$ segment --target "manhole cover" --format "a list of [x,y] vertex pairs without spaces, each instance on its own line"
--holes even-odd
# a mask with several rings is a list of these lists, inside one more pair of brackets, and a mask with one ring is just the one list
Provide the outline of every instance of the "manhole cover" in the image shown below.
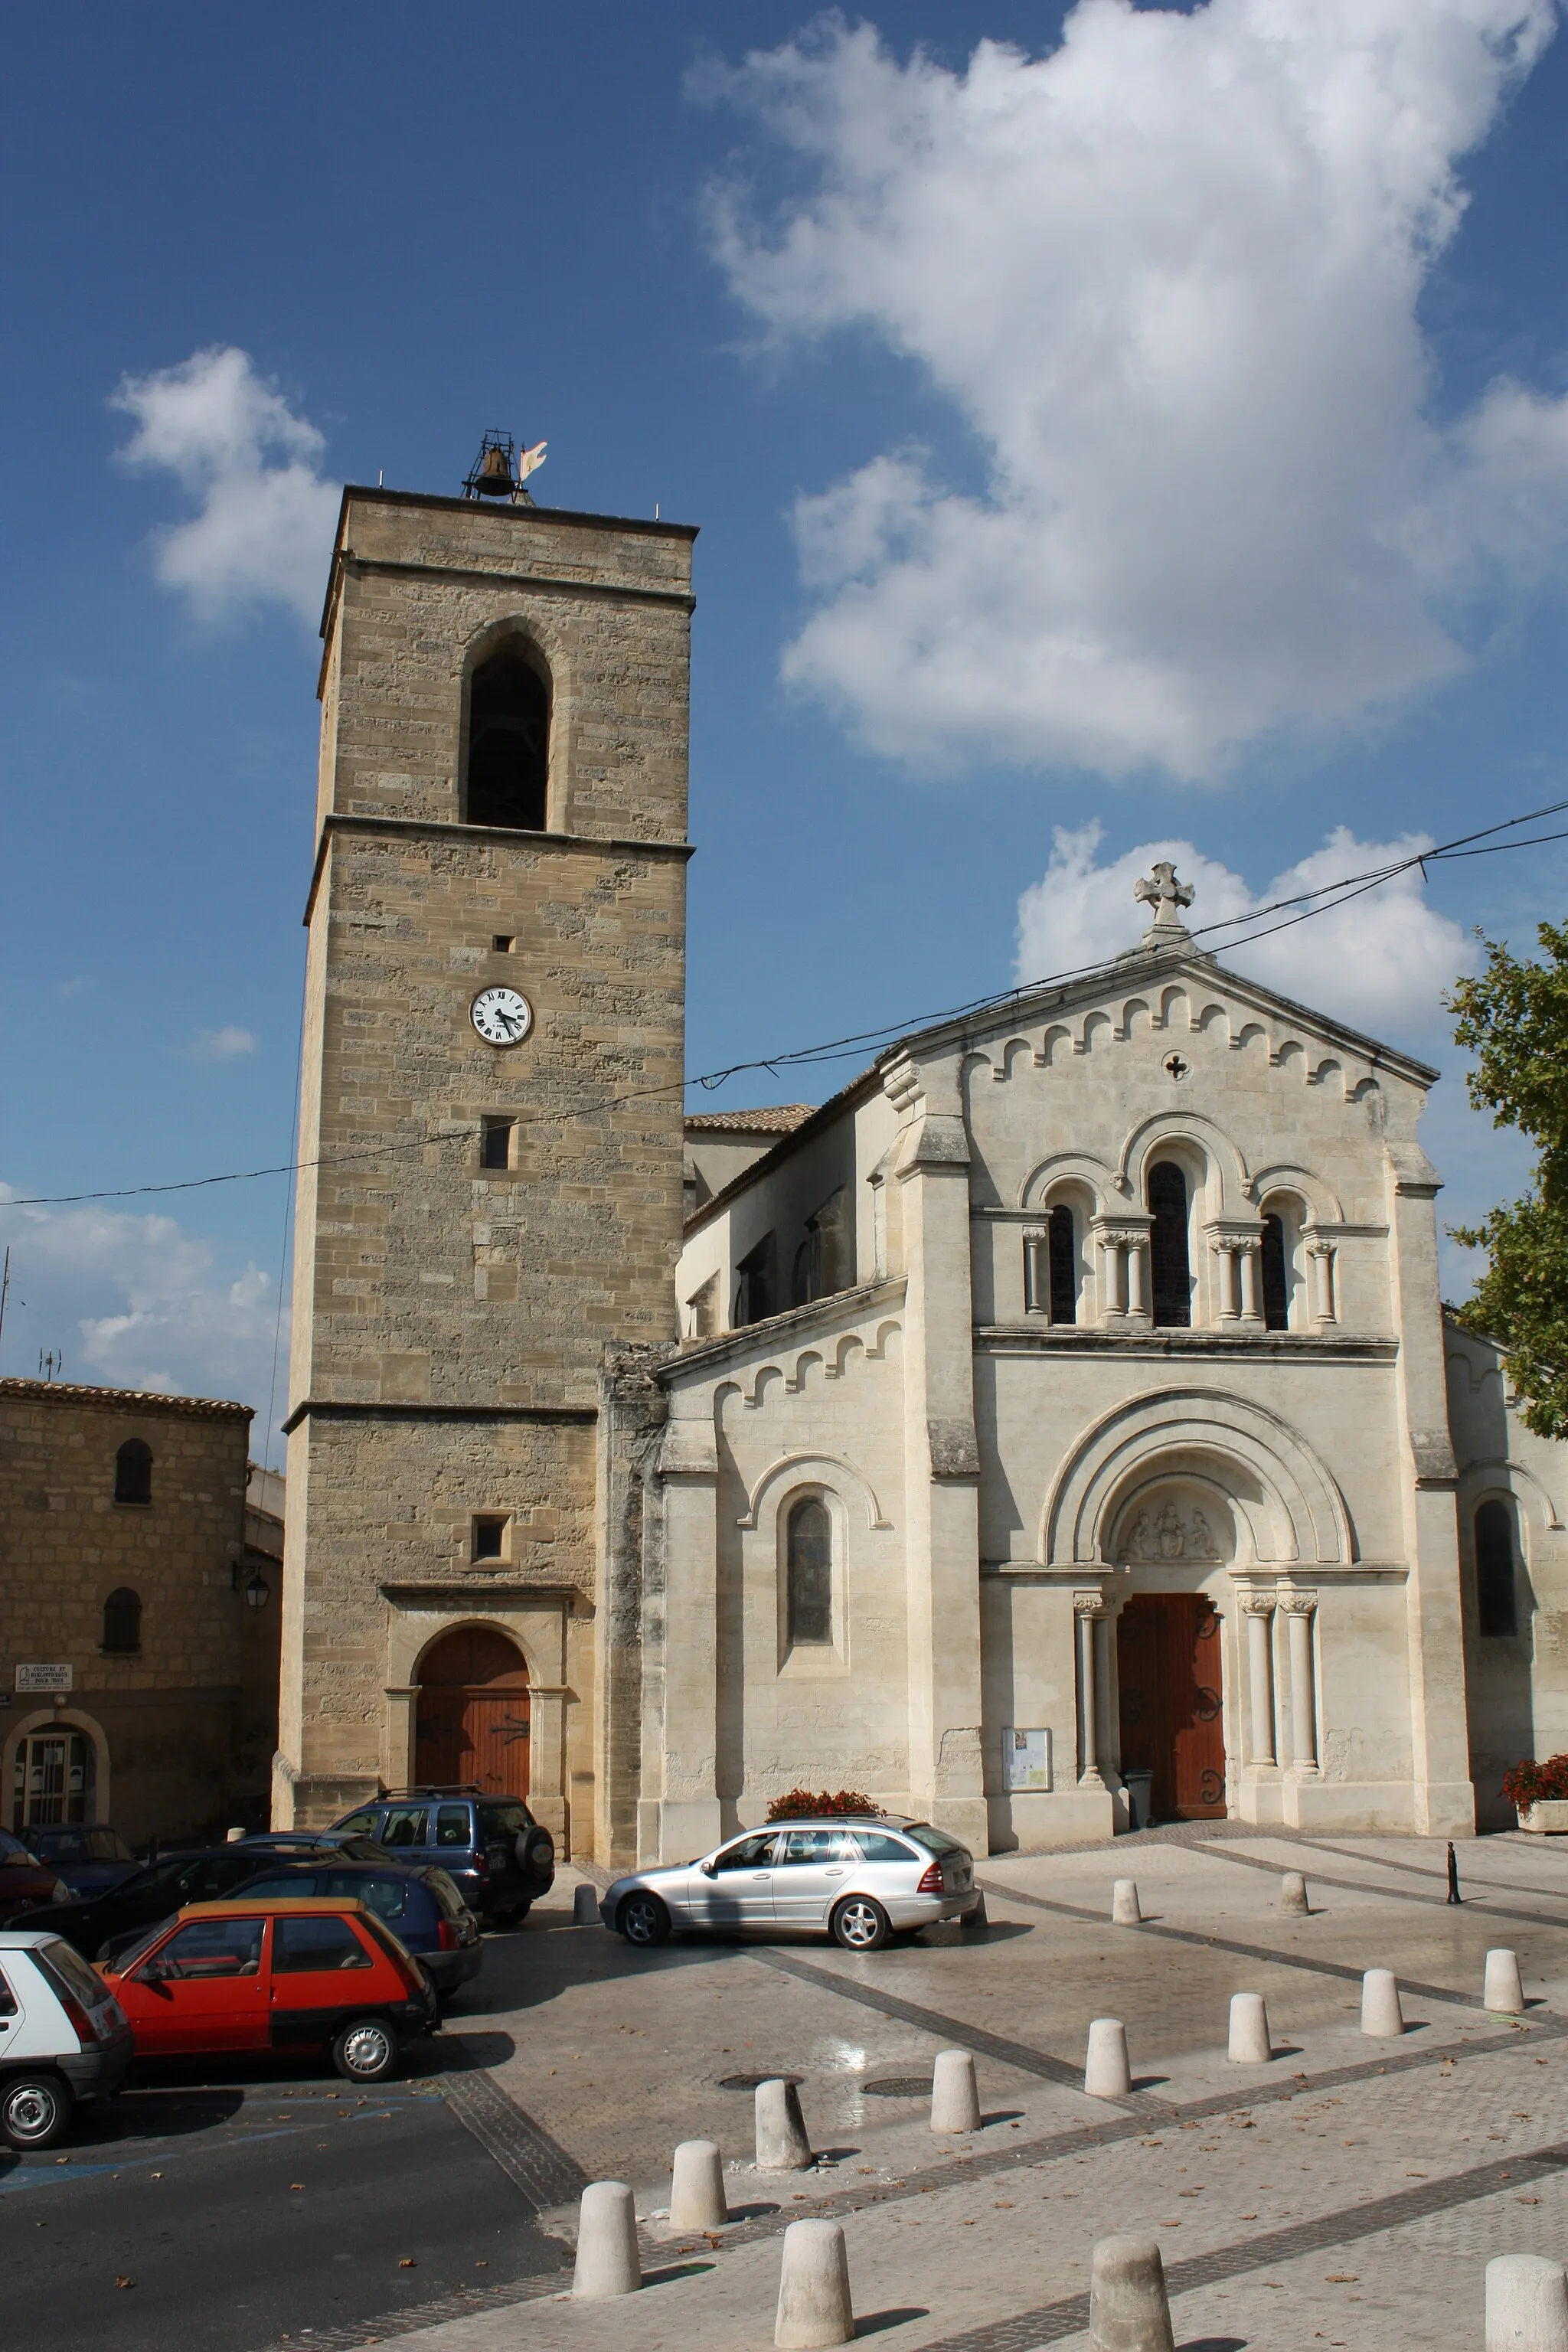
[[931,2077],[889,2077],[864,2082],[860,2086],[864,2094],[882,2097],[922,2097],[931,2095]]
[[772,2080],[781,2080],[791,2085],[800,2086],[805,2079],[797,2074],[775,2073],[737,2073],[719,2079],[718,2087],[726,2091],[740,2092],[753,2092],[762,2083]]

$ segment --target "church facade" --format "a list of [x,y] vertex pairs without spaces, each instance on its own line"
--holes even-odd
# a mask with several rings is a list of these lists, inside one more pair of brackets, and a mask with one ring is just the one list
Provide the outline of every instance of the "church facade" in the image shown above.
[[1139,887],[1153,914],[1143,945],[1097,971],[904,1039],[821,1108],[680,1118],[689,530],[354,489],[346,493],[326,617],[320,848],[311,894],[277,1819],[329,1820],[371,1790],[460,1779],[521,1794],[579,1856],[679,1860],[755,1822],[787,1787],[853,1787],[991,1851],[1102,1837],[1153,1814],[1453,1836],[1502,1816],[1497,1782],[1513,1758],[1568,1744],[1568,1557],[1558,1451],[1522,1431],[1500,1350],[1450,1325],[1438,1295],[1435,1172],[1415,1139],[1433,1071],[1229,971],[1193,945],[1169,867]]

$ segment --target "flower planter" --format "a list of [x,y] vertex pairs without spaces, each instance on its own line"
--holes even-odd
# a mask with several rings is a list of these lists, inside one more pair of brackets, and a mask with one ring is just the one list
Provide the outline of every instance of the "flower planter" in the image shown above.
[[1549,1835],[1568,1835],[1568,1799],[1539,1800],[1530,1806],[1519,1808],[1517,1813],[1519,1827],[1523,1832]]

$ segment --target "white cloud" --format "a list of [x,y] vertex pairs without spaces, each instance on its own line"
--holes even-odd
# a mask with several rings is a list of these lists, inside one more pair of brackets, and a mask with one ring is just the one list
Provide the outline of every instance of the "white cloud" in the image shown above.
[[1560,562],[1568,530],[1568,405],[1502,379],[1452,425],[1432,420],[1435,367],[1416,316],[1424,284],[1458,228],[1467,201],[1455,166],[1482,142],[1553,32],[1553,0],[1215,0],[1185,11],[1080,0],[1049,57],[983,42],[961,74],[918,52],[901,66],[869,28],[837,17],[705,83],[763,121],[805,182],[763,218],[735,187],[714,194],[711,233],[733,289],[777,341],[861,328],[917,366],[951,403],[983,457],[984,489],[955,488],[940,452],[892,449],[795,509],[802,572],[816,605],[786,656],[786,676],[825,698],[874,748],[919,768],[982,757],[1211,778],[1258,738],[1341,730],[1460,667],[1474,598],[1535,580]]
[[318,471],[324,439],[257,371],[244,350],[216,347],[198,352],[178,365],[121,381],[111,404],[133,416],[137,429],[120,455],[128,466],[170,471],[199,509],[193,518],[156,534],[156,571],[163,584],[184,594],[200,618],[218,620],[248,604],[279,601],[311,623],[319,613],[341,489]]
[[198,1028],[184,1050],[188,1058],[200,1061],[220,1061],[249,1055],[258,1050],[258,1041],[254,1034],[239,1026],[226,1025],[218,1028]]
[[[1302,1003],[1375,1035],[1432,1047],[1445,1033],[1440,998],[1476,961],[1475,943],[1460,927],[1427,906],[1418,866],[1361,896],[1234,950],[1220,939],[1197,940],[1216,949],[1223,962]],[[1016,978],[1026,983],[1107,960],[1138,942],[1150,922],[1150,910],[1132,898],[1133,882],[1159,859],[1171,858],[1195,898],[1183,919],[1194,930],[1240,915],[1249,908],[1297,897],[1433,846],[1429,835],[1406,835],[1394,843],[1362,842],[1342,826],[1317,850],[1255,891],[1242,877],[1200,853],[1189,840],[1166,839],[1142,843],[1102,865],[1096,863],[1102,828],[1094,822],[1075,832],[1058,827],[1046,875],[1019,898]]]
[[[130,1213],[89,1204],[56,1210],[11,1206],[16,1188],[0,1184],[0,1245],[11,1244],[12,1297],[5,1319],[4,1372],[12,1377],[33,1375],[40,1349],[63,1353],[66,1381],[237,1400],[256,1407],[253,1444],[263,1445],[278,1304],[275,1274],[229,1261],[217,1244],[187,1232],[167,1215]],[[279,1385],[286,1381],[289,1318],[285,1309],[279,1360]]]

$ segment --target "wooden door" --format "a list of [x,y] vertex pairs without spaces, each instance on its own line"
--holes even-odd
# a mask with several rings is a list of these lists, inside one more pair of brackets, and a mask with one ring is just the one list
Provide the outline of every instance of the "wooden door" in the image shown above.
[[1221,1700],[1220,1622],[1205,1595],[1179,1593],[1137,1595],[1129,1601],[1116,1623],[1121,1766],[1152,1771],[1151,1812],[1153,1820],[1223,1818],[1226,1812],[1225,1752]]
[[485,1794],[527,1798],[531,1716],[526,1663],[508,1637],[486,1628],[462,1629],[445,1638],[421,1662],[416,1722],[416,1778],[420,1786],[479,1788]]

